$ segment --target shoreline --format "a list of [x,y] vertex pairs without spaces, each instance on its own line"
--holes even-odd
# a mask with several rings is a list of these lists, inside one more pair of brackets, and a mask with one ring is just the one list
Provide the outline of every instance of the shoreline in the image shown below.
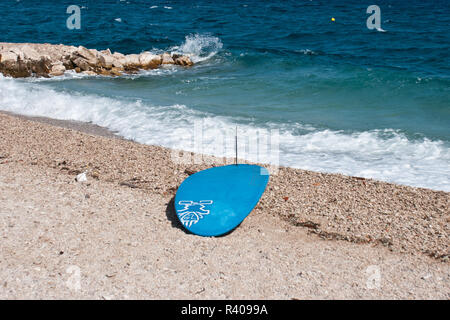
[[88,123],[80,121],[70,120],[61,120],[47,117],[37,116],[30,116],[19,114],[13,112],[0,110],[0,114],[4,114],[21,119],[38,122],[40,123],[58,127],[60,128],[73,130],[87,134],[110,138],[114,138],[124,140],[128,140],[123,137],[106,128],[92,123]]
[[[58,127],[60,128],[72,130],[91,135],[128,141],[143,145],[147,145],[124,137],[113,131],[105,127],[93,123],[74,120],[63,120],[42,116],[32,116],[15,113],[15,112],[0,110],[0,114],[4,114],[26,120],[33,121]],[[400,187],[406,187],[408,188],[428,190],[434,192],[441,192],[450,194],[450,192],[442,190],[438,190],[424,187],[419,187],[380,180],[372,178],[368,178],[357,176],[353,176],[345,174],[316,171],[280,165],[277,167],[308,172],[318,174],[331,175],[335,175],[360,180],[369,180],[375,182],[386,184],[391,184]],[[155,145],[148,145],[162,148],[173,151],[174,149],[167,147]],[[225,157],[219,157],[205,154],[201,156],[222,159]],[[238,159],[244,163],[253,163],[245,159]],[[270,164],[264,163],[255,163],[256,164],[264,166],[270,166]],[[184,152],[189,152],[193,154],[193,152],[180,150]],[[234,157],[232,162],[234,164]]]
[[[449,299],[448,218],[449,193],[401,186],[376,181],[281,167],[277,176],[272,176],[262,199],[240,226],[226,236],[214,238],[199,237],[185,232],[176,217],[172,202],[178,185],[191,173],[209,167],[205,165],[179,165],[170,162],[170,149],[140,144],[112,135],[100,136],[105,130],[95,125],[85,133],[74,129],[84,130],[92,125],[7,114],[0,111],[0,221],[3,232],[2,245],[3,257],[0,261],[0,297],[8,299],[64,298],[87,299],[387,299]],[[75,181],[76,175],[86,170],[88,181],[84,183]],[[73,287],[74,270],[80,273],[80,285]],[[381,278],[373,283],[373,270],[377,270]]]
[[[440,260],[449,261],[450,253],[445,243],[439,245],[438,241],[417,241],[419,234],[427,234],[429,226],[446,242],[450,232],[448,224],[450,216],[446,208],[450,207],[450,192],[408,186],[359,177],[348,176],[341,174],[316,172],[280,166],[278,175],[271,176],[267,189],[254,211],[279,216],[293,225],[304,228],[310,233],[315,234],[324,239],[383,245],[394,251],[412,253],[421,253]],[[46,126],[58,127],[64,130],[69,130],[68,135],[89,134],[97,141],[96,137],[116,140],[126,148],[131,145],[149,154],[151,159],[159,158],[156,164],[162,167],[167,166],[169,170],[165,170],[161,181],[133,176],[132,172],[122,172],[115,159],[106,159],[114,163],[114,170],[106,170],[105,177],[106,181],[116,180],[121,184],[146,190],[156,188],[157,192],[164,195],[174,195],[178,186],[189,174],[210,167],[204,164],[200,165],[189,164],[185,165],[173,164],[167,165],[172,150],[165,147],[141,144],[117,135],[106,128],[93,124],[76,121],[58,120],[45,117],[35,117],[0,111],[0,116],[5,115],[27,121],[37,122]],[[61,162],[53,161],[51,165],[69,173],[80,173],[87,170],[90,176],[97,179],[104,176],[101,167],[95,165],[95,155],[91,155],[87,167],[74,159],[68,159]],[[142,167],[133,159],[132,167],[142,173]],[[405,227],[403,219],[410,222],[406,225],[408,232],[400,231]],[[114,149],[114,142],[108,140],[109,148]],[[309,184],[305,188],[301,179],[306,179]],[[434,221],[434,225],[429,225],[422,221]],[[172,174],[169,169],[175,169]],[[170,181],[164,187],[165,181]],[[394,225],[400,223],[400,228]],[[67,158],[72,157],[66,153]]]

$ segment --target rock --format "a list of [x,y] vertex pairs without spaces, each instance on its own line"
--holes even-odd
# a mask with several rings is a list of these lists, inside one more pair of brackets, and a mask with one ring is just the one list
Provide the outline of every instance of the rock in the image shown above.
[[112,54],[109,48],[108,49],[100,51],[101,54],[107,55],[111,56]]
[[112,56],[105,54],[101,54],[98,56],[99,62],[99,64],[103,67],[109,69],[111,69],[115,60]]
[[183,66],[190,66],[194,64],[189,57],[178,53],[157,55],[150,52],[144,52],[140,54],[132,54],[126,55],[116,52],[112,54],[110,49],[99,51],[95,49],[88,49],[82,46],[77,47],[71,46],[33,43],[0,43],[0,72],[6,76],[17,77],[23,77],[36,76],[40,77],[59,76],[63,74],[67,70],[74,70],[78,73],[83,72],[86,74],[98,74],[112,76],[118,76],[124,73],[122,72],[133,73],[137,72],[141,69],[153,69],[158,67],[162,64],[175,64]]
[[160,64],[175,64],[175,62],[174,61],[169,53],[165,53],[161,55],[162,63]]
[[19,48],[15,47],[11,47],[9,50],[9,51],[14,53],[18,56],[18,60],[22,60],[22,62],[25,58],[24,54],[23,53]]
[[18,58],[18,56],[16,53],[9,51],[5,52],[1,52],[0,55],[0,63],[13,63],[17,62]]
[[113,57],[118,60],[122,59],[126,57],[124,54],[118,52],[114,52],[114,54],[112,54]]
[[162,62],[162,59],[160,55],[156,55],[149,52],[144,52],[139,55],[139,62],[140,64],[143,69],[154,69],[158,67]]
[[49,57],[47,56],[42,56],[39,61],[29,62],[30,63],[32,72],[37,76],[48,77],[49,74],[51,70],[51,61]]
[[91,53],[98,59],[99,55],[101,55],[101,53],[96,49],[86,49]]
[[[88,49],[82,46],[80,46],[74,53],[73,55],[76,56],[83,58],[86,62],[92,66],[94,66],[98,65],[98,60],[96,54]],[[98,52],[98,51],[94,49],[94,50]]]
[[79,57],[77,58],[72,60],[75,66],[79,67],[82,71],[88,71],[92,69],[92,67],[88,62],[88,61],[81,57]]
[[138,54],[128,54],[130,55],[126,55],[125,58],[122,63],[126,70],[127,69],[137,69],[140,67],[139,56]]
[[192,66],[194,64],[191,59],[187,56],[180,56],[175,59],[175,64],[183,66]]
[[112,76],[112,74],[109,70],[101,68],[102,69],[100,69],[93,73],[97,73],[104,76]]
[[61,58],[61,61],[66,69],[66,70],[70,70],[75,68],[75,64],[71,61],[71,56],[69,53]]
[[[42,59],[42,55],[40,54],[35,50],[29,46],[24,46],[23,48],[22,46],[21,52],[22,52],[24,56],[24,60],[39,61]],[[46,56],[46,58],[50,60],[50,57]]]
[[171,56],[174,61],[178,58],[183,56],[181,55],[183,54],[176,53],[172,52],[174,53],[171,53]]
[[111,74],[115,76],[119,76],[122,75],[123,71],[124,71],[123,68],[113,67],[112,67],[110,71]]
[[83,71],[91,71],[100,66],[99,60],[95,54],[99,52],[96,50],[92,50],[92,51],[81,46],[79,47],[78,47],[76,51],[74,51],[71,57],[71,60],[74,65],[78,67]]
[[97,75],[97,73],[93,71],[89,70],[85,70],[87,71],[82,71],[83,74],[90,75]]
[[118,60],[113,60],[113,65],[112,63],[113,68],[118,68],[123,69],[124,67],[122,63]]
[[65,66],[62,64],[54,64],[51,68],[50,75],[53,76],[59,76],[63,75],[66,70]]
[[113,67],[122,68],[124,67],[125,59],[126,61],[126,56],[120,53],[116,52],[112,55],[113,59]]
[[12,51],[5,52],[1,52],[0,65],[0,70],[5,76],[9,76],[17,78],[22,77],[27,77],[31,76],[32,72],[30,65],[23,61],[23,54],[22,56]]
[[431,274],[427,274],[421,277],[422,280],[427,280],[433,277],[432,276]]
[[84,172],[76,176],[75,180],[78,182],[86,182],[87,180],[87,178],[86,173],[88,172]]

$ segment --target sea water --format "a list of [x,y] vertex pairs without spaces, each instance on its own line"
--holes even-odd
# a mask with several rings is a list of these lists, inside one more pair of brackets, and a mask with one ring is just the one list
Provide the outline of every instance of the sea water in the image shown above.
[[[84,121],[107,127],[125,137],[143,143],[188,150],[192,150],[192,144],[184,138],[192,135],[193,129],[200,122],[205,146],[202,152],[221,155],[220,149],[211,145],[219,130],[234,132],[236,124],[242,133],[278,132],[279,164],[298,168],[360,176],[408,185],[450,191],[450,6],[448,1],[379,1],[381,29],[369,30],[365,24],[370,15],[365,11],[370,4],[359,1],[220,1],[145,1],[141,0],[111,1],[55,1],[1,0],[0,42],[42,42],[72,45],[130,53],[175,51],[191,55],[196,64],[193,68],[168,67],[117,78],[83,75],[72,73],[50,79],[11,79],[0,76],[0,109],[23,114]],[[66,8],[75,3],[81,10],[81,29],[68,29]]]

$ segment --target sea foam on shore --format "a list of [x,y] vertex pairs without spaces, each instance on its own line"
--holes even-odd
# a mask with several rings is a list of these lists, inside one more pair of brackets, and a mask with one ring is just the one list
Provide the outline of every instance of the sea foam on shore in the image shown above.
[[[439,190],[450,191],[450,146],[442,141],[424,138],[412,140],[397,130],[375,130],[352,133],[290,124],[280,126],[276,123],[256,124],[247,123],[237,117],[219,116],[194,109],[182,104],[164,105],[155,105],[149,100],[124,98],[89,93],[85,94],[57,88],[51,85],[62,80],[51,80],[35,83],[35,80],[16,80],[0,76],[0,109],[30,116],[44,116],[58,119],[90,122],[107,128],[128,139],[147,144],[160,145],[176,149],[200,152],[207,154],[232,157],[234,153],[234,141],[219,143],[216,139],[218,135],[234,136],[235,124],[239,123],[241,149],[240,156],[256,162],[274,162],[270,155],[252,153],[248,143],[257,143],[258,136],[265,137],[276,134],[279,138],[279,164],[292,167],[316,171],[338,173]],[[202,145],[200,149],[194,146],[194,129],[197,125],[202,131]],[[131,77],[130,85],[134,84]]]
[[[252,215],[270,215],[282,218],[292,225],[304,228],[324,239],[334,239],[385,246],[396,252],[420,253],[448,262],[448,235],[450,231],[448,221],[448,209],[450,205],[450,193],[402,186],[373,180],[280,167],[276,175],[271,175],[267,188]],[[1,155],[0,164],[17,163],[34,166],[35,170],[51,168],[63,174],[72,175],[73,179],[80,173],[87,172],[87,178],[144,190],[150,193],[168,197],[174,196],[179,185],[189,174],[212,166],[208,164],[177,163],[171,160],[172,150],[156,146],[144,145],[121,139],[113,139],[97,136],[87,135],[79,132],[28,121],[0,113],[0,145]]]

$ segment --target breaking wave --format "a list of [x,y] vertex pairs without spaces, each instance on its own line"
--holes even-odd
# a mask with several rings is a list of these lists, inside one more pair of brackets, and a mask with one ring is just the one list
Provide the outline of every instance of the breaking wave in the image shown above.
[[[433,141],[425,138],[413,140],[396,130],[376,130],[350,133],[341,131],[321,130],[310,127],[304,127],[301,135],[296,125],[285,125],[281,129],[278,124],[270,123],[264,127],[252,126],[247,120],[247,124],[239,124],[239,131],[241,146],[239,155],[253,161],[274,163],[272,158],[266,158],[259,152],[245,151],[266,135],[272,139],[278,137],[279,153],[279,161],[281,165],[317,171],[339,173],[440,190],[450,191],[450,145],[441,141]],[[37,116],[44,116],[58,119],[90,122],[106,127],[124,137],[141,143],[159,145],[182,150],[202,152],[206,154],[233,156],[234,144],[234,133],[236,122],[245,123],[245,119],[220,116],[198,111],[181,104],[167,105],[154,105],[149,102],[138,99],[104,97],[92,94],[84,95],[78,92],[60,91],[38,83],[8,78],[0,76],[0,109],[26,115]],[[196,149],[193,133],[200,124],[202,140],[201,149]]]
[[208,35],[193,34],[195,35],[189,35],[185,37],[185,41],[179,46],[172,47],[170,50],[179,53],[189,55],[193,62],[196,63],[204,61],[209,59],[216,55],[223,47],[221,40],[217,37]]

